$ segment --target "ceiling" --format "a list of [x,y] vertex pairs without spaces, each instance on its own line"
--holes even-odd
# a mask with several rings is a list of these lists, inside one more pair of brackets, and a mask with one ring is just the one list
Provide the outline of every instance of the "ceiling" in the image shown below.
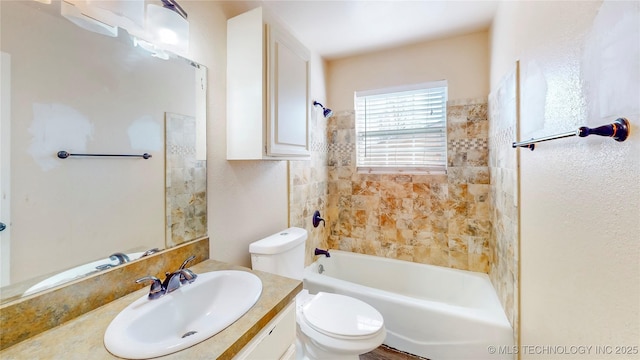
[[297,37],[307,46],[326,59],[335,59],[408,44],[469,33],[489,28],[499,1],[480,1],[388,0],[384,1],[372,0],[344,0],[340,1],[326,0],[298,0],[282,1],[266,0],[264,1],[237,1],[225,2],[225,11],[230,17],[258,6],[262,6],[268,9],[290,27]]

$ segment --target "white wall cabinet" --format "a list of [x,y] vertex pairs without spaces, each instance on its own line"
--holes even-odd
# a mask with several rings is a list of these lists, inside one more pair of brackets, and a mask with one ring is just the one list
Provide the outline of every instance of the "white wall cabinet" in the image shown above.
[[227,20],[227,160],[290,159],[303,159],[309,157],[309,114],[311,106],[309,92],[310,53],[304,46],[280,25],[266,15],[261,7]]

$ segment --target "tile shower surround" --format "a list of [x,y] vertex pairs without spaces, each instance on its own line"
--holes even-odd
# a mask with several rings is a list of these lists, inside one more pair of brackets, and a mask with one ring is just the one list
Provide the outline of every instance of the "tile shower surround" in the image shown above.
[[[515,170],[511,162],[514,155],[510,146],[514,124],[509,111],[498,112],[494,103],[494,116],[505,119],[493,125],[489,142],[488,104],[486,98],[451,102],[447,104],[448,175],[402,175],[358,174],[355,167],[355,114],[353,110],[336,112],[333,117],[312,122],[311,161],[290,161],[290,225],[308,229],[305,261],[307,265],[314,260],[313,251],[314,247],[331,248],[410,261],[488,273],[512,325],[517,326],[517,309],[514,304],[517,290],[516,261],[514,255],[517,232],[517,207],[513,205]],[[312,228],[310,219],[317,208],[326,220],[326,227]],[[491,171],[489,161],[490,145],[493,152]],[[326,134],[327,140],[318,137],[313,134]],[[500,159],[509,157],[508,165]]]
[[330,231],[327,247],[360,253],[488,273],[490,258],[489,242],[491,231],[489,194],[488,139],[487,103],[484,98],[464,101],[449,102],[447,106],[448,168],[446,175],[378,174],[357,173],[355,157],[355,111],[339,111],[327,122],[328,152],[327,164],[329,171],[326,220]]
[[518,327],[518,299],[519,295],[518,262],[518,232],[517,157],[517,151],[510,146],[516,135],[517,113],[516,105],[518,101],[516,93],[516,73],[514,69],[501,82],[496,91],[489,95],[490,133],[490,153],[489,162],[491,177],[491,189],[489,198],[491,206],[491,220],[493,227],[493,233],[490,239],[491,259],[489,275],[508,318],[514,329],[515,341],[517,345]]
[[305,265],[309,265],[314,260],[314,248],[328,248],[327,240],[329,232],[329,224],[325,221],[325,226],[321,225],[315,229],[312,225],[312,219],[314,211],[319,210],[322,217],[326,219],[327,192],[328,174],[327,170],[328,146],[325,135],[328,121],[317,108],[314,108],[310,121],[310,159],[302,161],[289,161],[289,225],[306,229],[308,233],[305,250]]

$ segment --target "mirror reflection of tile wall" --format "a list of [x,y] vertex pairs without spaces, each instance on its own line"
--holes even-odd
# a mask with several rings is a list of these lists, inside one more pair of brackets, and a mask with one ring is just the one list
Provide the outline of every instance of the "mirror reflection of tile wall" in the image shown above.
[[166,161],[166,180],[165,185],[166,197],[166,247],[172,247],[185,242],[205,236],[207,232],[206,166],[206,160],[196,160],[196,121],[194,117],[170,113],[165,113]]

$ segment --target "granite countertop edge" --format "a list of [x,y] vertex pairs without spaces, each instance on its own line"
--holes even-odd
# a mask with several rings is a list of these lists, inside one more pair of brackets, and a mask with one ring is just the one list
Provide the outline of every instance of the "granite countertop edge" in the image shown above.
[[[252,272],[260,278],[263,284],[262,294],[254,306],[238,320],[216,335],[198,344],[178,352],[157,358],[158,359],[232,359],[260,330],[295,298],[296,294],[302,290],[302,282],[300,281],[210,259],[190,267],[194,272],[199,273],[221,270],[238,270]],[[78,317],[66,323],[35,336],[1,351],[0,356],[3,360],[31,358],[29,359],[119,359],[106,350],[103,341],[104,334],[109,324],[116,315],[135,300],[146,295],[149,289],[145,287]]]

